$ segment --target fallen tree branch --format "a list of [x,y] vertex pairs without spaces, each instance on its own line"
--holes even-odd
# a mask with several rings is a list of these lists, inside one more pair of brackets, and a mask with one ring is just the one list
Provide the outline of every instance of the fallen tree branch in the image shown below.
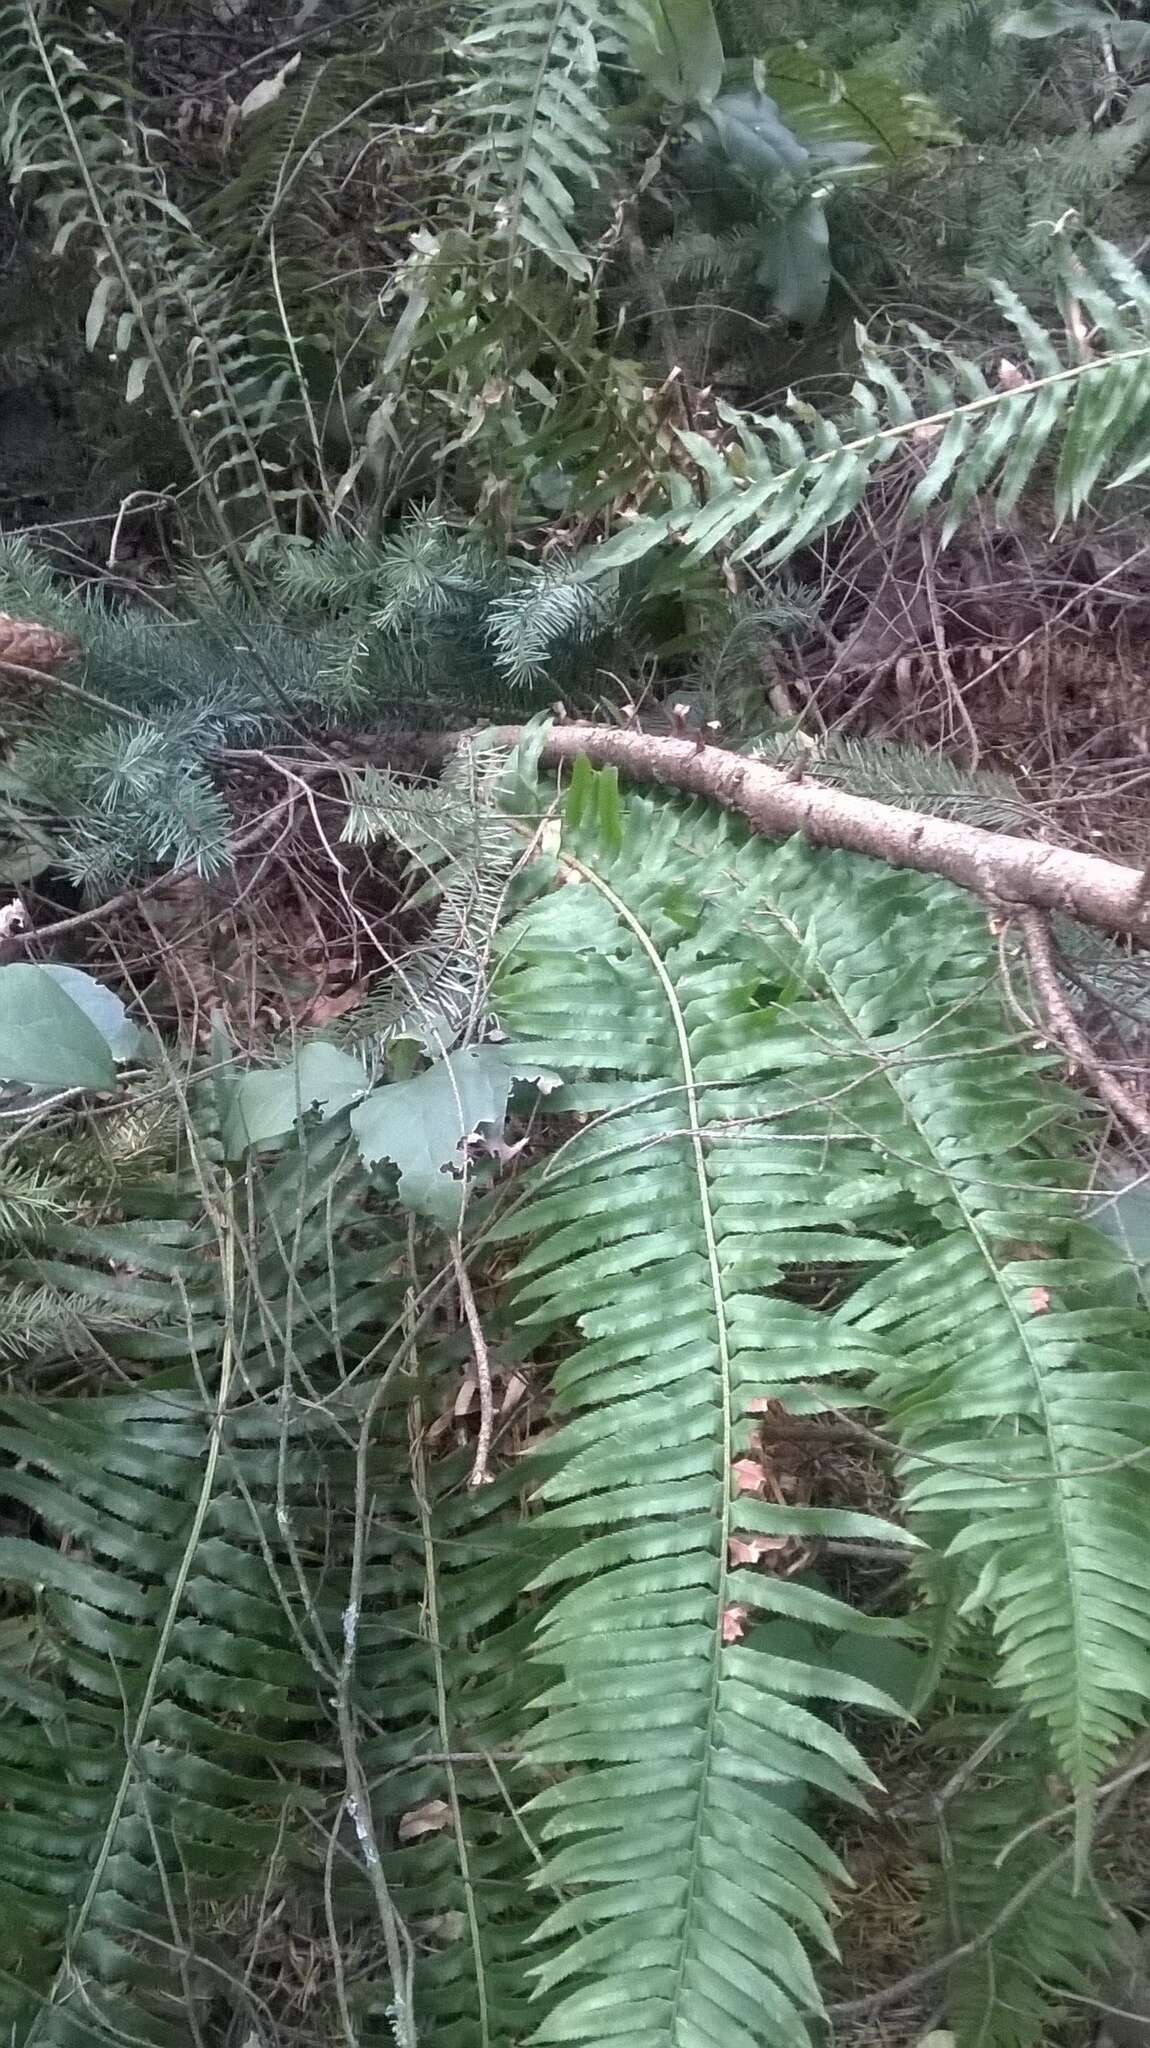
[[[701,796],[744,817],[756,833],[776,837],[799,833],[814,843],[849,850],[893,865],[934,873],[974,892],[996,908],[1035,907],[1055,910],[1105,928],[1150,936],[1150,896],[1145,872],[1094,856],[882,804],[721,748],[605,726],[563,722],[548,730],[540,756],[543,765],[556,766],[585,755],[596,765],[613,765],[635,780],[660,784]],[[522,736],[519,727],[498,728],[493,736],[512,745]],[[440,758],[446,747],[441,737],[433,745]],[[432,759],[431,742],[423,758]]]
[[[553,725],[546,733],[539,758],[543,766],[560,766],[584,755],[596,765],[616,765],[627,777],[700,796],[742,816],[759,835],[781,838],[797,832],[813,842],[944,877],[973,892],[997,910],[1052,909],[1105,929],[1150,937],[1150,858],[1143,869],[854,796],[803,772],[782,770],[732,751],[686,739],[573,722]],[[443,761],[479,729],[469,731],[359,735],[342,745],[338,755],[317,748],[291,760],[297,771],[316,776],[341,773],[372,760],[413,774]],[[161,874],[93,909],[5,938],[0,958],[18,957],[32,947],[88,925],[191,871],[176,869]],[[220,760],[258,760],[277,767],[278,755],[265,749],[220,749]],[[486,728],[489,737],[511,749],[525,736],[522,726]],[[232,844],[233,854],[245,849],[265,831],[270,813]]]

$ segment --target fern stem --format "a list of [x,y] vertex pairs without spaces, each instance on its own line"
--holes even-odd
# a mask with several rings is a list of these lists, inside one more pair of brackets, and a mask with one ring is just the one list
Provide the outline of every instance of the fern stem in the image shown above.
[[524,193],[529,169],[529,149],[536,125],[543,88],[547,78],[552,53],[568,0],[553,0],[550,23],[545,33],[525,117],[522,122],[524,142],[519,154],[508,219],[506,268],[508,297],[514,287],[514,267],[517,254]]
[[[672,1023],[683,1076],[693,1170],[698,1199],[716,1327],[724,1468],[716,1546],[720,1562],[715,1599],[714,1644],[702,1756],[714,1756],[722,1662],[725,1595],[732,1521],[732,1488],[729,1470],[733,1433],[731,1346],[724,1289],[707,1172],[699,1105],[699,1085],[695,1075],[688,1032],[673,982],[653,940],[627,904],[595,869],[566,852],[562,859],[603,896],[644,953],[663,994]],[[668,2023],[668,2039],[675,2035],[689,1953],[692,1918],[701,1866],[701,1849],[709,1786],[708,1770],[701,1771],[690,1853],[690,1875],[683,1911],[683,1934]]]
[[381,1927],[393,1990],[393,2022],[397,2048],[418,2048],[412,1994],[414,1950],[411,1939],[396,1910],[383,1867],[374,1825],[370,1785],[360,1756],[352,1690],[356,1664],[369,1517],[368,1466],[373,1424],[391,1377],[391,1368],[381,1373],[363,1414],[356,1450],[353,1543],[347,1595],[343,1616],[343,1648],[335,1699],[338,1730],[346,1784],[345,1804],[354,1826]]
[[325,512],[330,530],[334,522],[331,488],[327,476],[322,443],[309,388],[300,361],[298,348],[284,300],[276,250],[274,222],[269,233],[268,267],[280,322],[308,427],[317,474],[323,494]]
[[[769,484],[771,498],[778,498],[792,479],[812,477],[830,464],[841,464],[852,456],[867,457],[885,447],[897,447],[901,442],[936,438],[950,425],[1038,395],[1054,388],[1083,381],[1093,375],[1104,376],[1123,364],[1150,360],[1150,341],[1117,350],[1012,384],[1009,388],[988,393],[933,413],[902,420],[810,453],[800,462],[772,472],[766,479],[740,478],[732,471],[722,489],[711,493],[708,506],[751,500]],[[588,550],[584,573],[593,576],[615,570],[618,565],[615,540],[607,540]],[[675,511],[653,520],[649,546],[681,532],[694,514]],[[813,540],[816,530],[812,527],[803,537]],[[823,524],[835,524],[833,512]]]
[[480,1428],[468,1486],[474,1489],[491,1482],[488,1463],[494,1427],[494,1408],[489,1353],[458,1232],[450,1238],[451,1257],[460,1299],[471,1338],[480,1402]]
[[480,2048],[490,2048],[489,2006],[485,1965],[469,1852],[452,1755],[451,1732],[443,1664],[438,1595],[437,1559],[433,1541],[422,1451],[418,1402],[413,1404],[414,1424],[411,1434],[412,1487],[418,1514],[424,1554],[426,1631],[434,1675],[437,1720],[443,1752],[445,1779],[447,1786],[474,1967]]

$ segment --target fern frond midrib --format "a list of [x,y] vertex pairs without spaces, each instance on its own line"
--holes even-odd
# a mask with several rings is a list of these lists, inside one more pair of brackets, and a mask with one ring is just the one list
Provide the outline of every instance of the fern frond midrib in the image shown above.
[[1094,356],[1082,363],[1063,365],[1059,370],[1011,384],[1009,388],[988,393],[955,406],[876,429],[874,433],[843,442],[827,450],[814,453],[803,465],[781,472],[771,483],[777,489],[793,474],[812,470],[850,454],[869,452],[873,447],[915,438],[923,438],[953,423],[1042,393],[1046,389],[1106,373],[1122,363],[1150,359],[1150,341],[1125,349]]
[[[857,462],[864,464],[880,450],[892,450],[907,442],[936,441],[948,428],[961,428],[966,421],[1013,406],[1017,410],[1047,392],[1107,376],[1124,365],[1150,362],[1150,341],[1096,355],[1083,362],[1068,364],[945,408],[882,425],[848,439],[839,438],[759,480],[748,480],[731,472],[724,478],[722,490],[699,506],[662,513],[648,523],[647,546],[684,530],[693,547],[704,554],[726,535],[730,526],[751,518],[760,506],[784,497],[790,484],[822,475],[824,488],[828,470]],[[610,540],[589,551],[584,568],[589,577],[616,570],[619,560],[646,550],[628,548],[623,555]],[[801,520],[802,539],[811,540],[837,517],[833,509]],[[780,563],[793,549],[793,542],[783,541],[773,550],[769,560]],[[714,532],[708,529],[707,514],[715,518]],[[757,423],[753,415],[748,415],[749,426]]]
[[[709,1188],[699,1109],[699,1085],[694,1069],[688,1032],[672,979],[650,935],[628,905],[595,870],[568,853],[564,857],[586,882],[599,890],[643,951],[662,991],[672,1023],[681,1067],[689,1122],[688,1131],[706,1251],[709,1284],[714,1306],[724,1452],[732,1446],[733,1412],[730,1333]],[[724,1600],[732,1523],[732,1491],[728,1472],[723,1472],[718,1537],[719,1575],[715,1598],[714,1643],[705,1727],[706,1732],[691,1841],[688,1884],[683,1910],[683,1934],[673,1996],[668,2038],[674,2037],[684,1985],[699,1874],[702,1866],[701,1847],[706,1812],[710,1759],[713,1755],[722,1662]]]

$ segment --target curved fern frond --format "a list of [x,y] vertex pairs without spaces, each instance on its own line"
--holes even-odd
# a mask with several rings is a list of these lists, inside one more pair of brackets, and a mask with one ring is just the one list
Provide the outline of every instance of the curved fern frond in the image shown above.
[[[6,60],[0,91],[0,157],[14,186],[26,188],[53,228],[53,253],[60,253],[78,233],[92,234],[100,245],[111,218],[128,230],[185,223],[168,196],[160,173],[148,154],[148,136],[109,87],[107,54],[85,26],[24,0],[9,0],[0,13],[0,28]],[[115,279],[109,274],[93,300],[88,319],[88,345],[93,345],[114,305]],[[107,118],[113,105],[122,121]]]
[[[536,2039],[601,2042],[604,2030],[648,2043],[804,2042],[820,2001],[804,1943],[831,1948],[829,1885],[839,1865],[800,1810],[814,1793],[858,1802],[870,1773],[821,1701],[891,1711],[891,1702],[835,1658],[840,1636],[894,1627],[856,1615],[816,1581],[746,1566],[799,1534],[887,1534],[881,1522],[829,1508],[793,1509],[744,1486],[756,1412],[773,1399],[799,1414],[829,1401],[821,1380],[867,1370],[866,1348],[831,1339],[829,1320],[785,1293],[785,1270],[809,1257],[840,1277],[901,1256],[896,1246],[867,1229],[867,1210],[887,1193],[863,1146],[791,1151],[805,1112],[779,1078],[778,1053],[796,1034],[772,1020],[798,950],[786,933],[733,952],[727,913],[676,879],[681,811],[629,805],[607,852],[575,833],[570,882],[509,926],[498,999],[509,1030],[572,1078],[556,1103],[580,1122],[506,1231],[532,1240],[515,1276],[517,1316],[529,1331],[575,1322],[583,1341],[557,1370],[552,1395],[570,1418],[547,1448],[558,1468],[542,1484],[540,1528],[565,1539],[566,1550],[535,1582],[555,1595],[535,1643],[560,1676],[538,1702],[528,1755],[560,1778],[532,1802],[549,1848],[539,1884],[577,1889],[544,1920],[538,1939],[556,1947],[538,1971],[547,2010]],[[719,828],[704,873],[740,858]],[[722,1142],[740,1102],[754,1098],[759,1119]]]
[[[218,1231],[194,1217],[56,1226],[33,1267],[82,1320],[114,1303],[122,1326],[88,1350],[114,1363],[118,1392],[99,1392],[100,1370],[88,1373],[93,1392],[41,1402],[8,1394],[0,1403],[6,1521],[0,1568],[37,1627],[35,1671],[0,1670],[5,1795],[0,1831],[4,1915],[0,1936],[0,2007],[13,2042],[103,2048],[116,2039],[155,2041],[201,2026],[222,1988],[201,1923],[293,1870],[293,1886],[322,1865],[322,1847],[308,1846],[344,1780],[344,1762],[325,1725],[343,1654],[347,1564],[318,1475],[353,1499],[346,1444],[357,1401],[337,1387],[396,1303],[373,1259],[348,1257],[347,1224],[358,1225],[362,1183],[347,1175],[343,1137],[333,1133],[291,1156],[227,1205]],[[149,1367],[162,1369],[149,1384],[123,1385]],[[343,1249],[339,1289],[329,1267]]]
[[1078,1221],[1073,1106],[1015,1031],[997,988],[995,947],[982,912],[949,886],[794,843],[774,849],[694,806],[613,797],[609,784],[579,769],[569,797],[564,878],[504,929],[499,1011],[518,1042],[571,1078],[555,1105],[577,1118],[504,1234],[529,1237],[516,1277],[517,1314],[526,1331],[575,1324],[582,1341],[555,1373],[553,1398],[570,1417],[550,1443],[540,1522],[569,1546],[537,1580],[554,1598],[535,1639],[560,1676],[538,1703],[528,1754],[561,1777],[533,1802],[552,1847],[541,1880],[577,1888],[545,1921],[540,2040],[601,2041],[605,2025],[650,2044],[803,2041],[818,2006],[800,1942],[828,1939],[827,1850],[800,1811],[812,1792],[857,1799],[866,1768],[817,1701],[880,1706],[838,1643],[853,1630],[891,1627],[851,1614],[823,1583],[778,1564],[788,1537],[846,1534],[839,1509],[777,1505],[756,1478],[757,1418],[775,1404],[798,1416],[863,1400],[882,1407],[901,1446],[910,1524],[949,1558],[965,1605],[993,1621],[1000,1686],[1027,1706],[1062,1771],[1085,1791],[1139,1720],[1150,1671],[1150,1548],[1139,1506],[1150,1443],[1144,1314],[1113,1300],[1116,1260]]
[[672,539],[695,559],[721,548],[777,565],[853,512],[878,467],[903,448],[920,456],[921,473],[907,505],[911,517],[945,502],[944,538],[950,538],[976,501],[991,497],[1000,516],[1008,516],[1040,466],[1058,445],[1054,492],[1057,517],[1075,517],[1103,481],[1113,488],[1130,483],[1150,467],[1150,286],[1136,266],[1117,249],[1094,238],[1077,253],[1061,250],[1061,294],[1067,334],[1056,343],[1005,284],[993,285],[995,301],[1018,337],[1018,362],[1003,361],[993,386],[976,363],[912,331],[923,360],[921,392],[905,385],[860,332],[863,377],[853,387],[854,410],[840,425],[794,400],[791,417],[726,414],[737,433],[737,445],[725,456],[697,432],[679,435],[699,473],[702,502],[636,520],[586,558],[587,574],[610,572]]
[[[847,1125],[889,1155],[888,1170],[910,1200],[904,1257],[876,1271],[835,1309],[834,1322],[890,1352],[871,1387],[906,1448],[906,1504],[921,1526],[976,1572],[967,1589],[969,1609],[993,1614],[1002,1660],[1000,1681],[1020,1695],[1048,1731],[1060,1766],[1079,1792],[1094,1782],[1137,1715],[1141,1685],[1150,1677],[1150,1624],[1129,1586],[1150,1570],[1137,1537],[1143,1461],[1150,1457],[1150,1405],[1142,1359],[1146,1318],[1127,1303],[1112,1246],[1079,1223],[1082,1176],[1072,1142],[1077,1107],[1047,1073],[1048,1056],[1019,1043],[1003,1012],[984,912],[940,884],[909,885],[863,862],[831,880],[833,860],[790,848],[774,857],[771,902],[789,927],[803,933],[825,997],[823,1044],[839,1048],[837,1082],[825,1071],[828,1099],[851,1087]],[[874,1048],[851,1077],[850,1046]],[[1011,1137],[1008,1178],[1001,1169],[1004,1129]]]
[[498,788],[507,757],[502,749],[477,743],[463,743],[449,762],[438,785],[423,788],[374,769],[343,777],[349,808],[342,836],[355,844],[370,845],[384,837],[396,843],[412,858],[439,899],[430,931],[410,955],[396,963],[382,993],[372,994],[354,1019],[354,1038],[378,1050],[394,1036],[412,1036],[440,1057],[477,1032],[482,1035],[491,949],[513,873],[522,855],[521,842],[498,804]]
[[827,67],[810,49],[794,45],[768,45],[761,55],[768,89],[787,121],[805,144],[865,144],[875,165],[897,163],[915,155],[926,141],[943,138],[948,132],[926,98],[908,94],[893,74],[861,63],[839,73]]

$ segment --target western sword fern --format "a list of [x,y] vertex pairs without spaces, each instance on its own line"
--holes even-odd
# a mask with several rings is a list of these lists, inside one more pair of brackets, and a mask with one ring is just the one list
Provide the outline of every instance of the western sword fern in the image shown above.
[[[1150,1454],[1145,1332],[1115,1256],[1080,1220],[1082,1112],[1003,1005],[985,912],[949,885],[796,842],[773,848],[704,806],[628,796],[581,765],[566,796],[561,836],[537,834],[520,777],[509,821],[534,850],[499,938],[493,1004],[522,1064],[564,1076],[533,1119],[533,1164],[517,1186],[478,1197],[466,1220],[492,1371],[529,1380],[556,1424],[475,1492],[441,1444],[473,1337],[436,1322],[436,1251],[357,1165],[345,1106],[227,1176],[215,1164],[213,1115],[197,1110],[196,1172],[122,1190],[111,1215],[43,1215],[17,1278],[87,1308],[114,1303],[125,1325],[92,1346],[86,1391],[0,1401],[10,1509],[2,1556],[38,1660],[5,1669],[2,1998],[14,2040],[86,2047],[207,2026],[219,1984],[220,1916],[273,1883],[324,1915],[326,1969],[360,1943],[369,1963],[329,1987],[344,2032],[479,2048],[522,2042],[632,2040],[646,2048],[804,2047],[821,2015],[817,1957],[833,1949],[839,1865],[833,1811],[881,1792],[865,1756],[867,1717],[900,1712],[894,1637],[929,1638],[948,1743],[956,1704],[995,1736],[951,1818],[966,1861],[946,1909],[977,1946],[950,1984],[958,2039],[1030,2048],[1093,1951],[1095,1923],[1070,1902],[1071,1864],[1024,1899],[1030,1919],[981,1939],[1014,1869],[1041,1873],[1041,1834],[1075,1803],[1083,1858],[1093,1786],[1143,1716],[1150,1652],[1141,1462]],[[797,1424],[861,1406],[890,1445],[903,1496],[885,1521],[825,1492],[790,1498],[770,1464],[771,1416]],[[880,1541],[908,1561],[882,1613],[847,1601],[834,1550]],[[416,805],[402,823],[413,844],[429,820]]]
[[679,435],[700,479],[698,498],[634,522],[587,556],[590,573],[613,571],[672,538],[695,559],[719,549],[778,565],[854,511],[876,471],[902,449],[914,457],[920,472],[908,502],[908,516],[921,517],[941,501],[946,507],[942,533],[949,538],[974,506],[991,500],[1004,518],[1057,447],[1054,499],[1058,518],[1075,517],[1100,485],[1123,486],[1145,473],[1150,422],[1150,287],[1136,265],[1110,244],[1091,238],[1079,250],[1061,249],[1061,298],[1067,330],[1060,342],[1046,332],[1006,284],[991,287],[998,307],[1017,336],[1017,360],[1001,359],[994,385],[977,363],[913,328],[915,381],[906,384],[860,328],[861,376],[852,389],[853,408],[841,424],[795,400],[789,416],[723,413],[734,433],[726,455],[695,431]]
[[[698,807],[596,796],[582,773],[573,784],[562,889],[544,892],[507,930],[498,999],[506,1028],[569,1081],[549,1107],[576,1117],[506,1232],[529,1240],[515,1277],[516,1314],[528,1332],[575,1326],[580,1342],[556,1370],[552,1393],[563,1420],[540,1491],[542,1525],[566,1546],[537,1582],[556,1597],[535,1639],[560,1676],[533,1709],[527,1752],[560,1778],[533,1802],[551,1849],[540,1880],[577,1888],[543,1923],[559,1952],[543,1967],[541,2040],[601,2041],[604,2027],[655,2044],[804,2041],[819,2004],[803,1945],[829,1942],[827,1847],[796,1812],[815,1794],[857,1800],[868,1775],[837,1716],[884,1703],[835,1648],[844,1633],[898,1626],[852,1612],[818,1578],[789,1576],[768,1561],[788,1535],[873,1537],[882,1525],[829,1505],[796,1510],[753,1483],[754,1416],[772,1401],[796,1416],[864,1399],[883,1411],[901,1448],[909,1528],[945,1559],[960,1600],[993,1627],[997,1685],[1026,1708],[1082,1798],[1142,1715],[1150,1631],[1139,1587],[1148,1572],[1137,1461],[1150,1454],[1142,1314],[1112,1302],[1113,1258],[1076,1220],[1073,1105],[1014,1031],[997,992],[993,944],[979,909],[950,887],[791,843],[773,850]],[[987,2026],[994,1987],[967,1977],[958,2015],[964,2041]],[[806,1647],[770,1654],[775,1617],[796,1626]],[[749,1568],[737,1537],[763,1536],[767,1564]],[[822,1276],[818,1307],[796,1281],[813,1268]],[[924,1623],[939,1575],[923,1573]]]

